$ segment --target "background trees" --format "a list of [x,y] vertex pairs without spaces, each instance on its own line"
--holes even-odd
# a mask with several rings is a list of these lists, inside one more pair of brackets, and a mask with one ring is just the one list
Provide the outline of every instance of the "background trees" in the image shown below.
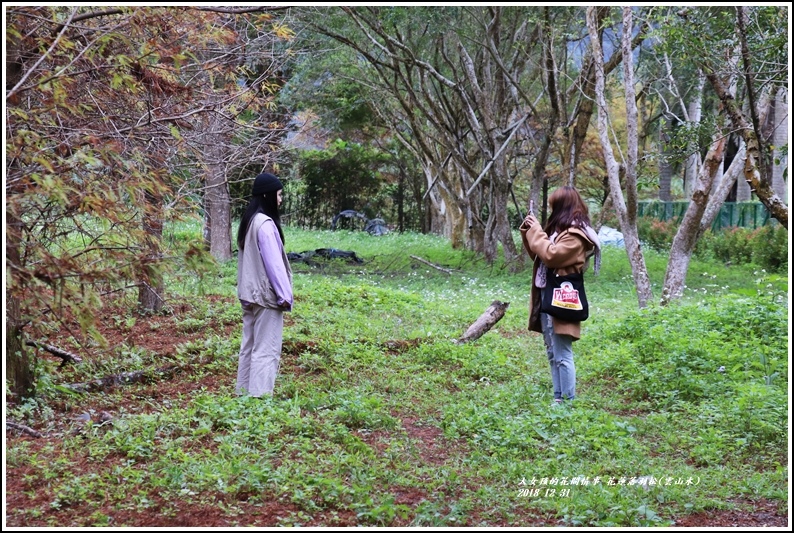
[[[271,123],[257,122],[268,116],[260,110],[273,107],[272,75],[277,64],[262,52],[263,43],[289,37],[262,7],[248,10],[197,8],[157,8],[19,7],[7,9],[6,116],[6,296],[10,304],[7,325],[7,366],[18,395],[32,392],[32,374],[23,339],[44,337],[51,322],[76,320],[83,336],[102,342],[93,325],[94,312],[102,305],[103,295],[137,288],[139,309],[156,313],[164,304],[164,272],[174,260],[161,245],[164,223],[198,211],[199,199],[207,190],[209,231],[226,245],[209,246],[221,257],[229,257],[229,200],[224,195],[228,155],[259,157],[262,166],[270,156],[262,149],[280,130]],[[217,228],[216,221],[222,218],[226,228]],[[201,251],[198,242],[190,250]],[[233,152],[228,147],[246,146]]]
[[[664,101],[665,117],[676,116],[676,111],[685,117],[678,120],[684,167],[684,191],[691,200],[672,244],[662,295],[663,304],[682,295],[689,261],[697,241],[724,200],[742,162],[745,176],[778,221],[787,225],[787,208],[779,202],[771,185],[771,150],[764,148],[774,133],[774,128],[760,129],[774,105],[780,81],[778,68],[782,46],[774,38],[766,41],[769,46],[756,57],[767,57],[763,75],[754,69],[747,39],[742,38],[748,24],[735,21],[750,17],[744,8],[719,8],[699,10],[695,14],[686,9],[639,10],[625,7],[621,23],[621,42],[624,50],[623,89],[627,127],[625,145],[621,162],[615,157],[610,134],[610,115],[606,95],[605,74],[597,67],[596,99],[599,107],[599,134],[608,171],[611,195],[625,239],[641,307],[645,306],[652,296],[636,231],[637,225],[638,113],[636,105],[635,61],[627,54],[635,16],[652,17],[657,44],[651,51],[657,64],[664,65],[666,76],[646,78],[646,83],[664,83],[666,91],[656,90],[659,95],[672,95],[672,104]],[[710,120],[700,120],[704,77],[710,81],[719,103]],[[729,131],[724,126],[729,120],[745,143],[733,157],[731,167],[723,173]],[[589,8],[588,26],[597,66],[603,61],[596,8]],[[685,103],[679,83],[673,75],[672,63],[679,66],[679,72],[688,70],[691,76],[688,83],[693,94],[690,104]],[[765,27],[777,27],[781,31],[779,11],[759,10],[754,16],[764,20]],[[751,124],[734,100],[736,91],[744,95]],[[767,165],[759,165],[758,159],[762,153],[767,154]],[[761,87],[753,87],[759,76],[765,80]],[[706,133],[710,136],[706,142],[701,141]],[[626,179],[621,183],[621,172]]]
[[[221,262],[232,258],[231,229],[235,206],[246,202],[249,180],[263,170],[277,171],[288,185],[286,221],[321,226],[342,209],[390,213],[400,228],[419,228],[447,236],[453,245],[477,251],[492,263],[502,254],[508,267],[519,271],[524,259],[513,238],[530,198],[542,206],[548,189],[571,182],[585,192],[596,221],[617,223],[625,235],[641,307],[652,301],[637,231],[637,202],[652,197],[692,199],[673,244],[662,302],[680,296],[692,250],[725,199],[754,192],[780,223],[787,227],[787,11],[781,7],[610,8],[505,6],[267,8],[263,7],[6,7],[6,158],[7,366],[20,394],[31,390],[32,374],[25,339],[45,339],[51,321],[70,321],[84,338],[102,343],[92,324],[94,312],[111,295],[132,291],[142,312],[156,312],[166,305],[166,274],[177,258],[162,242],[163,228],[177,217],[199,215],[204,219],[204,242],[190,243],[189,260],[200,266],[208,253]],[[319,131],[320,145],[291,144],[302,123]],[[594,111],[600,120],[590,128]]]

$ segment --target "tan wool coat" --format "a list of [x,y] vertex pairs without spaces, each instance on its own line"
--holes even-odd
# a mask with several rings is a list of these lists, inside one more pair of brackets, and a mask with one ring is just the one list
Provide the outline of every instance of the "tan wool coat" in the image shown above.
[[[565,275],[577,272],[583,272],[588,254],[595,246],[589,239],[584,231],[576,227],[572,227],[558,234],[553,244],[538,222],[528,229],[524,223],[520,228],[523,245],[534,262],[533,267],[529,309],[529,331],[542,332],[540,316],[541,296],[542,289],[535,286],[536,273],[542,261],[547,267],[551,276],[551,270],[555,270],[558,275]],[[554,333],[570,335],[577,341],[581,335],[581,322],[566,322],[552,317]]]

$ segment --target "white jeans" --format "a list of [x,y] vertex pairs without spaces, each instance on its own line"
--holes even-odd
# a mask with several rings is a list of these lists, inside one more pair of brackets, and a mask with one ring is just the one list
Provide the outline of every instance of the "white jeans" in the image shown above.
[[563,335],[555,334],[553,330],[552,317],[544,312],[540,314],[544,340],[551,371],[554,399],[573,399],[575,395],[575,389],[576,375],[574,361],[574,355],[572,349],[573,337],[569,335]]
[[243,306],[243,331],[239,357],[236,390],[238,394],[248,394],[255,397],[259,397],[263,394],[272,394],[279,367],[282,345],[283,323],[283,311],[263,307],[252,303],[247,308]]

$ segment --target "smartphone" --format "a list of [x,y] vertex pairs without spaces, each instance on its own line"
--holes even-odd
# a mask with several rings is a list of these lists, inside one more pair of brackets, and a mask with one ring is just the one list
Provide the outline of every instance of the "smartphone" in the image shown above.
[[534,201],[532,200],[530,200],[529,206],[529,210],[528,215],[534,215]]

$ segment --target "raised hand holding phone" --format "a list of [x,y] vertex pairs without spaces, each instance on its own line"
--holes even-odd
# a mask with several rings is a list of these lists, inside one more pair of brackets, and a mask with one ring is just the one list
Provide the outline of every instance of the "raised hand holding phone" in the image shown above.
[[534,214],[534,201],[530,200],[529,206],[529,210],[524,220],[523,224],[529,229],[536,220]]

